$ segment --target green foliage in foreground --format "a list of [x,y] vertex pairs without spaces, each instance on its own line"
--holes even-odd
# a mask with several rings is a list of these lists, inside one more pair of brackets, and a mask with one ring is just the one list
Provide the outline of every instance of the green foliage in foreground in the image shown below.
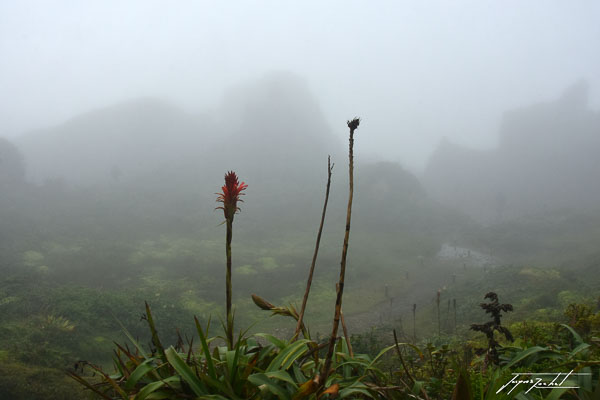
[[[589,324],[589,329],[582,336],[569,324],[555,324],[553,339],[544,345],[531,345],[528,338],[519,335],[547,330],[547,326],[533,324],[516,326],[517,336],[515,343],[500,348],[500,366],[491,366],[483,355],[473,356],[477,343],[444,343],[443,339],[419,345],[394,341],[390,346],[377,342],[378,354],[351,354],[344,337],[338,341],[331,373],[322,386],[318,379],[324,360],[320,353],[324,346],[308,338],[292,341],[283,340],[267,334],[258,334],[248,337],[241,331],[232,350],[223,345],[223,337],[207,337],[208,325],[205,329],[197,319],[195,324],[200,344],[195,346],[192,338],[185,344],[181,338],[175,346],[163,347],[148,305],[145,316],[152,338],[151,348],[147,351],[127,332],[133,347],[117,345],[114,359],[115,373],[110,375],[101,368],[87,363],[84,370],[93,372],[97,378],[71,373],[72,377],[99,397],[106,399],[277,399],[366,398],[403,399],[570,399],[596,399],[600,394],[600,340],[597,336],[599,328],[594,319],[598,314],[582,312],[582,317],[573,319],[574,324]],[[533,379],[528,373],[547,373],[561,373],[562,388],[528,390],[532,384],[509,384],[515,373],[522,373],[518,379]],[[352,337],[359,349],[365,345],[364,338]],[[574,305],[567,310],[567,316],[579,305]]]
[[[196,318],[196,327],[200,344],[199,350],[195,353],[192,341],[186,347],[181,340],[176,346],[164,347],[159,339],[149,307],[147,307],[146,317],[152,336],[153,349],[149,353],[132,337],[128,335],[134,346],[134,351],[119,345],[115,358],[116,374],[109,375],[100,368],[90,364],[85,364],[102,377],[98,384],[72,372],[72,377],[103,398],[144,399],[207,398],[221,399],[272,398],[286,399],[315,397],[320,387],[317,377],[324,361],[319,355],[320,345],[309,339],[286,341],[267,334],[257,334],[252,337],[245,337],[241,332],[232,350],[213,344],[223,338],[207,338],[208,326],[205,330]],[[341,398],[357,395],[370,397],[379,390],[373,381],[386,380],[386,374],[375,365],[383,355],[395,346],[388,346],[373,358],[366,355],[351,356],[343,338],[338,342],[336,350],[336,362],[325,386],[325,393],[337,394]]]

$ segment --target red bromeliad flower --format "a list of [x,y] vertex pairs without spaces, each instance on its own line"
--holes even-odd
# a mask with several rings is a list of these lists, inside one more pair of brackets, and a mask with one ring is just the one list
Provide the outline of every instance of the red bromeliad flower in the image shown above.
[[222,193],[216,193],[218,196],[216,201],[224,204],[215,209],[223,209],[226,220],[232,220],[236,212],[241,209],[237,206],[237,201],[243,201],[238,197],[245,194],[241,192],[249,186],[244,183],[245,182],[239,183],[238,178],[235,172],[229,171],[225,176],[225,184],[222,188]]

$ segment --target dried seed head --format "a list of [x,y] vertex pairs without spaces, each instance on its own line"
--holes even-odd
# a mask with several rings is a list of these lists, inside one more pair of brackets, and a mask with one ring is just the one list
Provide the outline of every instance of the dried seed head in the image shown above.
[[347,124],[351,131],[352,131],[356,130],[359,126],[360,122],[360,118],[356,117],[354,119],[347,121]]

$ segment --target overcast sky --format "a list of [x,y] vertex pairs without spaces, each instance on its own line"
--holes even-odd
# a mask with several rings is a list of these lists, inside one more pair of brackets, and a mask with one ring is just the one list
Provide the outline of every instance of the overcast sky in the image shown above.
[[419,168],[443,136],[474,147],[493,147],[503,111],[557,97],[562,90],[583,77],[591,85],[591,107],[600,109],[600,1],[585,1],[293,1],[44,1],[4,0],[0,2],[0,136],[11,137],[35,128],[55,125],[79,113],[140,96],[163,97],[193,112],[217,108],[227,88],[260,77],[272,70],[288,70],[305,77],[335,132],[346,135],[345,120],[358,114],[365,120],[361,126],[363,151]]

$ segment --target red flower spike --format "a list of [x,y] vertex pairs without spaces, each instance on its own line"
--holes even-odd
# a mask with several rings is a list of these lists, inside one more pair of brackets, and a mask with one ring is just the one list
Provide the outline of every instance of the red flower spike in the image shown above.
[[222,193],[216,193],[218,196],[216,201],[224,204],[215,209],[223,209],[226,220],[233,219],[236,212],[240,211],[240,209],[237,205],[238,201],[242,201],[239,197],[245,193],[240,193],[248,187],[244,182],[240,183],[237,176],[234,171],[229,171],[225,176],[225,184],[222,188]]

